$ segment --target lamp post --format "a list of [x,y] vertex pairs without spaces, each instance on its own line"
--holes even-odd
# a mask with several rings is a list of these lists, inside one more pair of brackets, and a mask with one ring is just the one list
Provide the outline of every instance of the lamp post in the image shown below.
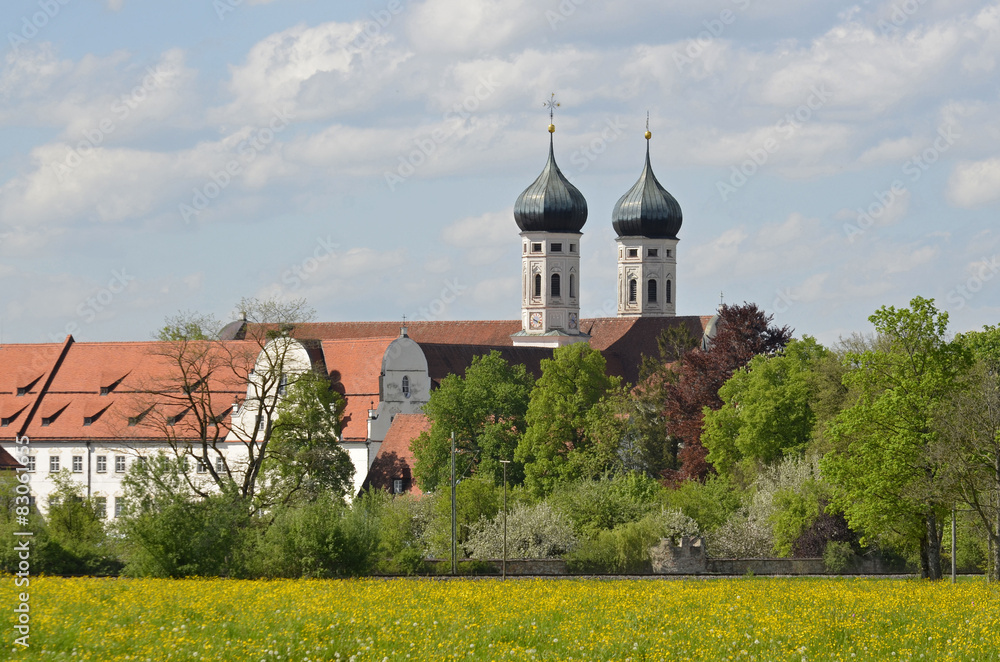
[[503,544],[502,567],[502,580],[505,581],[506,577],[507,547],[507,465],[511,462],[508,460],[499,460],[503,466],[503,509],[504,513],[503,522]]
[[453,431],[451,434],[451,531],[451,555],[452,575],[458,575],[457,564],[457,528],[456,505],[456,481],[455,458],[456,453],[455,434]]

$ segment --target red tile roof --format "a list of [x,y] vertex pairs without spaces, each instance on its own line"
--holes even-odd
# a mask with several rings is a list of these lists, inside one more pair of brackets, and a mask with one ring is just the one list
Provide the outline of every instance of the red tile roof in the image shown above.
[[4,448],[0,447],[0,471],[5,470],[13,470],[20,466],[20,463]]
[[345,420],[342,435],[343,440],[367,440],[367,430],[368,409],[379,405],[380,381],[383,357],[388,347],[398,336],[385,337],[322,340],[322,349],[326,369],[335,387],[339,384],[343,387],[339,389],[346,399]]
[[408,331],[408,336],[419,343],[458,344],[497,346],[512,345],[510,335],[521,330],[521,322],[517,320],[495,321],[408,321],[404,324],[400,322],[353,322],[307,323],[296,325],[292,333],[295,338],[314,338],[326,340],[383,337],[399,337],[401,327],[405,326]]
[[[178,395],[158,404],[167,415],[172,415],[183,395],[176,368],[168,361],[171,343],[149,342],[114,343],[76,343],[70,336],[63,344],[12,345],[0,346],[0,414],[14,433],[38,440],[161,440],[165,433],[147,419],[130,426],[129,419],[152,404],[148,391],[173,390]],[[216,370],[209,381],[213,410],[220,414],[228,411],[234,399],[246,395],[246,378],[231,371]],[[210,353],[220,361],[233,357],[247,371],[260,350],[253,342],[231,342],[224,346],[210,345]],[[182,438],[198,438],[193,422],[182,418],[169,432]],[[38,379],[26,394],[19,396],[17,388],[24,388],[26,379]],[[221,429],[224,435],[228,419],[223,417]]]
[[[521,330],[521,322],[517,320],[494,320],[488,321],[416,321],[406,323],[408,336],[421,345],[427,355],[432,380],[438,382],[449,373],[462,374],[472,357],[499,348],[509,362],[523,363],[537,376],[540,359],[551,356],[551,351],[539,348],[513,348],[511,335]],[[634,384],[638,379],[642,356],[658,356],[657,338],[665,328],[684,326],[695,337],[699,339],[712,316],[686,316],[655,318],[589,318],[580,320],[580,329],[591,336],[590,345],[603,352],[608,362],[608,371]],[[297,325],[291,334],[298,339],[338,340],[383,337],[398,337],[402,322],[334,322],[330,323],[306,323]]]
[[411,471],[415,461],[411,448],[411,442],[423,432],[430,432],[430,422],[424,414],[397,414],[393,419],[392,423],[371,467],[367,478],[364,484],[364,488],[392,490],[393,479],[402,479],[404,491],[417,495],[422,494]]

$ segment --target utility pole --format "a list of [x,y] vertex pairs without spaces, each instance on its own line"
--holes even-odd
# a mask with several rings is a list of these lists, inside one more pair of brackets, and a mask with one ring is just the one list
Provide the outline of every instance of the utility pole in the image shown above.
[[503,544],[502,567],[502,580],[506,580],[507,546],[507,519],[508,515],[507,500],[507,465],[511,462],[508,460],[500,460],[503,466]]
[[957,580],[956,544],[956,510],[953,506],[952,512],[951,533],[951,583],[955,584]]
[[451,549],[452,575],[458,575],[457,550],[457,525],[456,502],[456,476],[455,461],[456,451],[455,434],[453,431],[451,434]]

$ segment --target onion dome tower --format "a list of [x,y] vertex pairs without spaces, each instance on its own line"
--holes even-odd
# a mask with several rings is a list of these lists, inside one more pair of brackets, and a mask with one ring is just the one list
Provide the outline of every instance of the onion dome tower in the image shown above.
[[522,330],[511,337],[516,346],[556,347],[590,339],[579,330],[579,308],[580,240],[588,212],[586,200],[577,188],[563,175],[555,161],[553,111],[559,105],[553,96],[546,104],[550,111],[550,146],[548,160],[541,174],[518,198],[514,207],[514,215],[522,240]]
[[618,235],[618,317],[673,317],[676,313],[676,258],[677,234],[682,224],[682,211],[676,199],[660,185],[651,168],[649,144],[652,135],[648,128],[647,119],[645,166],[636,184],[620,198],[612,211],[613,227]]

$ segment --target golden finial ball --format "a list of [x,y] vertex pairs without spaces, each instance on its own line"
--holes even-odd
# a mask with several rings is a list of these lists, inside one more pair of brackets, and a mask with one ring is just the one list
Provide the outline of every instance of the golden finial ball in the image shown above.
[[647,130],[644,135],[647,140],[651,139],[652,134],[651,132]]
[[554,124],[550,124],[548,127],[548,131],[551,133],[553,133],[555,132],[555,128]]

